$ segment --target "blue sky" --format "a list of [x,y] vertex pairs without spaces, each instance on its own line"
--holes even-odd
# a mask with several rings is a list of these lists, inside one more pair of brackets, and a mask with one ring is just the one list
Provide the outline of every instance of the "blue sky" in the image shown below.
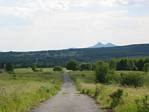
[[148,33],[149,25],[149,0],[74,0],[24,0],[0,0],[0,51],[10,51],[14,50],[17,51],[40,50],[61,49],[77,47],[87,47],[99,42],[107,43],[110,42],[114,43],[118,45],[123,45],[141,43],[149,43],[149,31]]
[[0,15],[0,27],[3,28],[10,28],[19,27],[20,28],[31,24],[30,21],[24,18],[17,16],[6,14],[8,15]]
[[6,5],[10,4],[15,3],[18,1],[16,0],[0,0],[1,5],[2,4],[6,4]]

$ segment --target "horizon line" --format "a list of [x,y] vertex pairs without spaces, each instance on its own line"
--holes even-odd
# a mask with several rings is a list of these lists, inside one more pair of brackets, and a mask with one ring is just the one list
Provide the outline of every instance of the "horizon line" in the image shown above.
[[[8,50],[8,51],[0,51],[0,52],[3,52],[3,53],[8,53],[8,52],[40,52],[40,51],[43,51],[44,52],[44,51],[46,52],[46,51],[61,51],[61,50],[71,50],[71,49],[100,49],[100,48],[111,48],[111,47],[90,48],[90,46],[87,47],[62,48],[62,49],[39,49],[39,50]],[[149,43],[133,43],[134,44],[116,45],[116,44],[114,44],[115,46],[112,47],[123,47],[123,46],[131,46],[131,45],[145,45],[145,44],[149,44]],[[99,43],[98,41],[96,44]],[[101,44],[102,42],[100,42]],[[110,43],[110,42],[109,43]],[[113,44],[113,43],[112,44]]]

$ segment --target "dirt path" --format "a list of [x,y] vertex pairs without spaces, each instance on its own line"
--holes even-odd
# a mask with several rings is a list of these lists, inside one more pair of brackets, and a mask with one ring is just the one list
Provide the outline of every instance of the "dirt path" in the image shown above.
[[103,111],[99,109],[97,105],[95,104],[94,100],[90,98],[87,96],[80,94],[82,95],[78,94],[78,93],[75,88],[72,82],[67,74],[65,75],[64,76],[64,83],[60,92],[54,97],[43,103],[39,106],[40,107],[36,109],[31,112],[103,112]]

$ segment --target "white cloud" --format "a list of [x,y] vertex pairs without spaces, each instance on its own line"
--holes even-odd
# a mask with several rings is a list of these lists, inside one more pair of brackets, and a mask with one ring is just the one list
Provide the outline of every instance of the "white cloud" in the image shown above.
[[[5,16],[9,15],[13,15],[16,17],[23,18],[23,20],[29,21],[30,25],[24,25],[24,27],[0,27],[0,49],[5,50],[27,50],[56,49],[72,47],[79,47],[77,46],[83,47],[88,46],[99,41],[106,42],[112,42],[120,44],[137,43],[148,42],[148,38],[149,32],[147,31],[149,26],[148,25],[149,16],[132,16],[129,9],[128,10],[124,9],[116,9],[113,7],[117,7],[120,5],[126,5],[131,4],[136,5],[140,4],[144,5],[145,3],[148,4],[149,0],[17,0],[8,4],[0,4],[0,15]],[[75,7],[74,11],[71,9]],[[103,10],[97,10],[97,8],[101,9]],[[6,48],[6,44],[9,45]],[[108,10],[104,9],[108,8]]]

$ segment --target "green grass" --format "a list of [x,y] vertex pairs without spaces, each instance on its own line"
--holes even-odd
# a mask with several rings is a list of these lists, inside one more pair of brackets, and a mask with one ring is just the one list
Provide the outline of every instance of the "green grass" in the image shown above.
[[62,77],[61,74],[63,73],[55,72],[54,72],[50,69],[43,69],[42,71],[38,72],[32,72],[32,71],[29,67],[28,69],[24,68],[25,69],[16,69],[14,74],[10,74],[6,73],[5,72],[0,74],[0,112],[25,112],[29,111],[32,107],[36,106],[41,102],[51,97],[56,94],[60,87],[62,81]]
[[[137,106],[135,102],[136,100],[141,99],[145,96],[149,96],[149,72],[148,74],[144,74],[144,81],[145,83],[143,87],[136,88],[132,87],[124,87],[119,85],[120,74],[122,73],[126,73],[128,74],[134,71],[119,71],[115,72],[112,76],[113,78],[113,82],[112,80],[111,84],[106,85],[98,83],[96,84],[95,80],[95,76],[94,72],[83,71],[83,72],[78,71],[76,72],[71,72],[71,76],[72,78],[75,82],[77,86],[81,93],[86,94],[92,97],[99,103],[102,108],[110,107],[111,101],[110,95],[119,89],[123,89],[124,91],[124,93],[122,97],[122,100],[118,106],[114,109],[115,111],[116,112],[137,112]],[[95,94],[97,89],[99,90],[99,92],[97,96],[95,98]],[[141,74],[144,72],[135,72]]]

